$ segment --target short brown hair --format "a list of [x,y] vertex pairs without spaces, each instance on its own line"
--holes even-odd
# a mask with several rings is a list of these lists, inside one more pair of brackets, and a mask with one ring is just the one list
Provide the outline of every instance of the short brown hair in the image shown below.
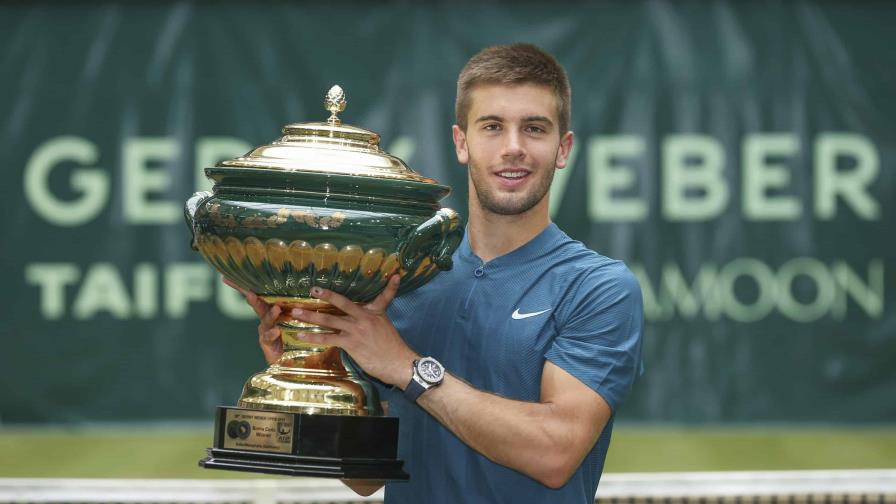
[[465,131],[467,127],[467,117],[471,104],[471,95],[474,87],[478,84],[520,84],[531,83],[545,85],[553,90],[557,98],[560,135],[565,134],[570,128],[570,118],[571,89],[566,72],[553,56],[532,44],[522,43],[495,46],[484,49],[470,59],[463,68],[458,79],[455,111],[457,125]]

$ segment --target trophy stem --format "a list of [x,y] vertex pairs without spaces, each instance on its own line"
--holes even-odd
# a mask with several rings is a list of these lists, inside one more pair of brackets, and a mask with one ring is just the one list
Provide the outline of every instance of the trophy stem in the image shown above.
[[[339,347],[307,342],[297,337],[297,333],[335,333],[332,329],[299,321],[287,316],[279,320],[284,351],[280,358],[267,369],[252,376],[245,385],[238,405],[244,408],[291,412],[296,413],[354,416],[378,416],[383,414],[376,389],[361,373],[351,359]],[[337,315],[343,313],[328,303],[316,299],[263,297],[266,302],[280,304],[284,314],[298,307]]]

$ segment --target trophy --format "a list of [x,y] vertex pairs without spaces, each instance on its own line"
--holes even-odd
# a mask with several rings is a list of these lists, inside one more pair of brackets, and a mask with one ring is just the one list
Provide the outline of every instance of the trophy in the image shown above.
[[341,348],[303,342],[296,333],[328,333],[331,329],[289,318],[292,308],[342,315],[336,307],[310,296],[311,287],[331,289],[357,303],[369,302],[382,292],[392,274],[400,274],[399,296],[424,284],[441,270],[451,269],[451,255],[460,243],[463,231],[458,214],[438,203],[451,189],[411,170],[403,161],[381,150],[377,133],[343,124],[337,115],[345,109],[345,94],[337,85],[326,94],[325,107],[331,113],[327,121],[285,125],[282,137],[237,159],[224,161],[204,171],[214,182],[213,192],[197,192],[186,202],[185,215],[193,236],[191,246],[225,277],[282,309],[279,322],[284,352],[278,361],[248,380],[236,407],[218,407],[213,445],[200,463],[202,467],[278,474],[344,478],[401,480],[408,478],[397,455],[398,418],[384,417],[376,389]]

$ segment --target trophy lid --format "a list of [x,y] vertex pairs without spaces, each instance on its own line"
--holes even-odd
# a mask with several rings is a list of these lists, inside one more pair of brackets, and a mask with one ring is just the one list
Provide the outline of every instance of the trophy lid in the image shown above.
[[269,144],[256,148],[244,156],[218,163],[217,167],[244,168],[366,177],[410,181],[427,184],[438,184],[435,180],[420,175],[408,167],[402,160],[387,153],[379,147],[380,136],[375,132],[342,123],[337,114],[345,110],[346,104],[345,93],[340,86],[334,85],[327,94],[324,101],[325,109],[331,113],[325,122],[311,122],[288,124],[282,128],[283,136]]

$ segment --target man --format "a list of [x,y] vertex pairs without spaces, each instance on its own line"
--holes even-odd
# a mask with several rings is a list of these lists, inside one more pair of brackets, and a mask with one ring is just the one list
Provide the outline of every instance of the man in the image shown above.
[[[469,215],[465,238],[454,256],[454,267],[417,290],[393,301],[399,278],[394,276],[381,296],[363,307],[329,291],[314,288],[311,295],[333,303],[347,314],[341,317],[294,309],[292,317],[339,330],[339,334],[302,336],[308,341],[340,346],[370,375],[392,388],[384,391],[391,415],[400,417],[400,457],[405,459],[411,482],[387,484],[386,502],[593,502],[610,439],[613,414],[626,395],[640,368],[641,296],[637,282],[623,263],[601,256],[568,237],[549,220],[549,190],[554,170],[565,168],[574,138],[570,126],[570,87],[564,70],[552,57],[530,44],[516,44],[485,49],[469,61],[459,76],[453,137],[458,161],[468,166]],[[281,311],[246,293],[260,318],[259,337],[268,362],[274,361],[282,349],[275,322]],[[346,482],[361,494],[373,493],[380,483]]]

